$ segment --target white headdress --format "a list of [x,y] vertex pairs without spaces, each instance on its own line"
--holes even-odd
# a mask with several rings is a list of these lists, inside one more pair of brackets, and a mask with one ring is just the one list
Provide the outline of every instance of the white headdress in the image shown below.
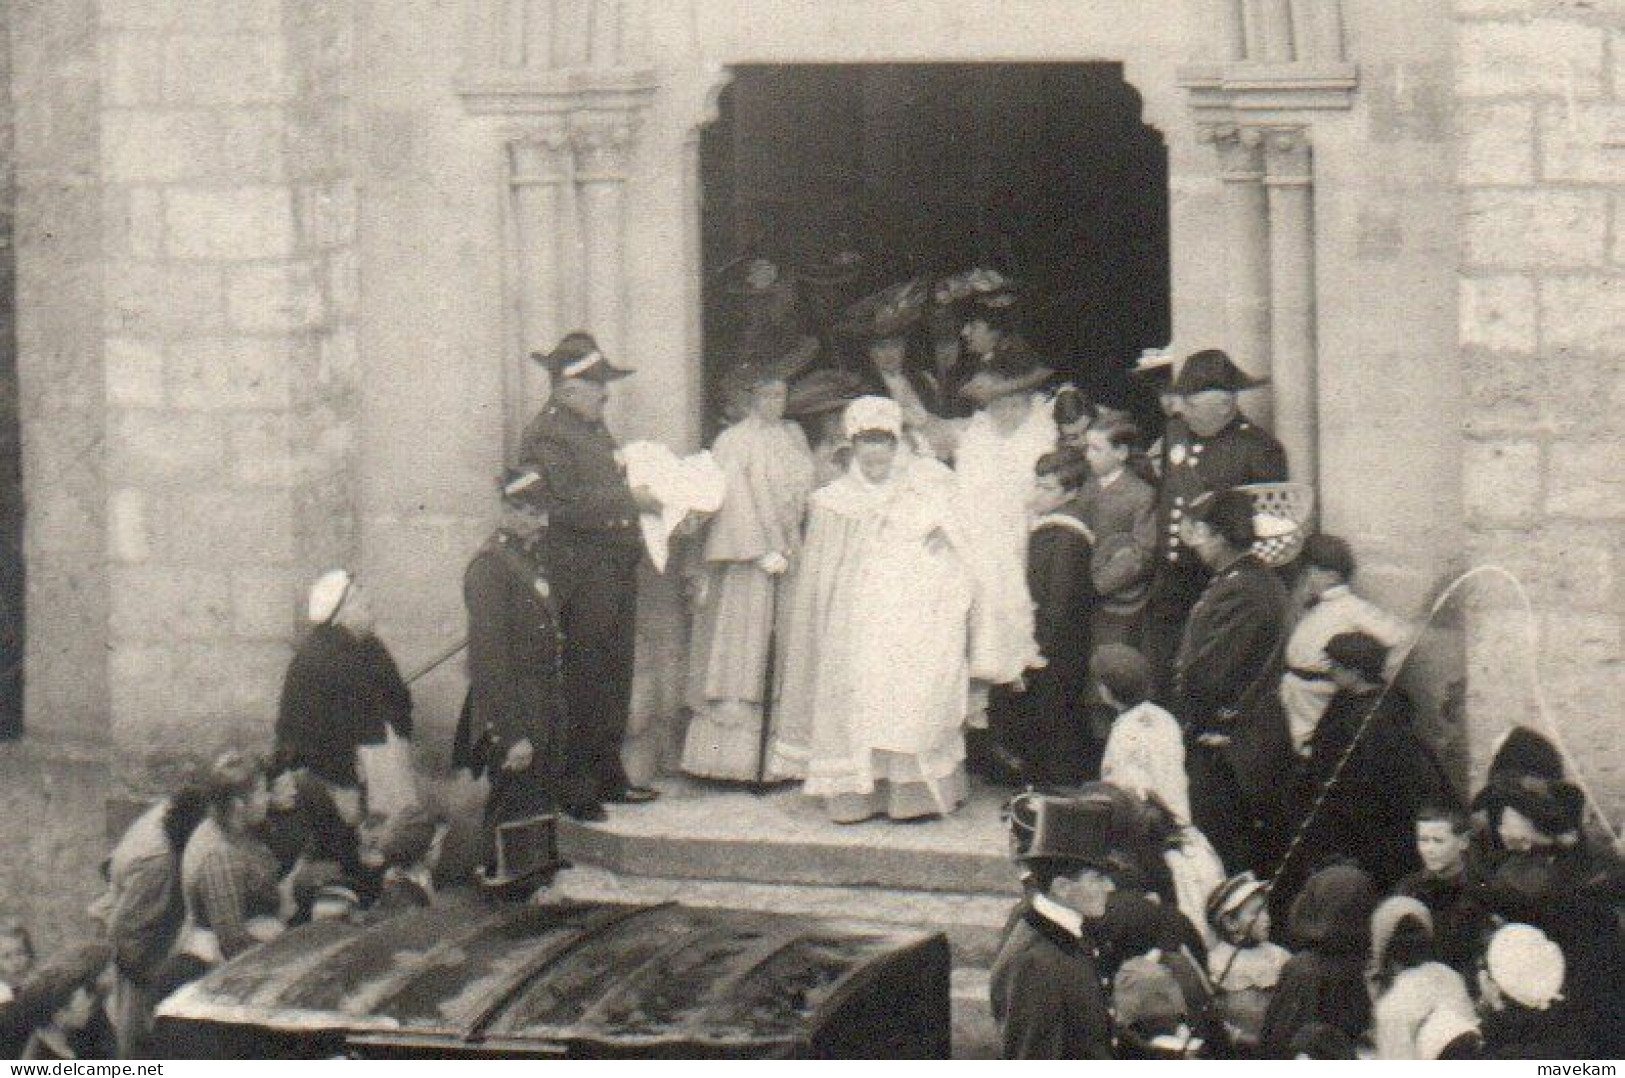
[[901,440],[903,427],[902,413],[898,404],[889,397],[865,396],[856,399],[847,406],[843,418],[843,430],[848,441],[859,433],[867,431],[880,431],[888,433]]
[[353,578],[345,569],[333,569],[323,574],[311,587],[308,602],[308,617],[312,623],[324,624],[332,620],[339,610],[353,585]]
[[1497,931],[1491,940],[1486,953],[1486,965],[1489,975],[1506,995],[1526,1007],[1543,1011],[1560,998],[1567,965],[1562,950],[1539,929],[1525,924],[1508,924]]

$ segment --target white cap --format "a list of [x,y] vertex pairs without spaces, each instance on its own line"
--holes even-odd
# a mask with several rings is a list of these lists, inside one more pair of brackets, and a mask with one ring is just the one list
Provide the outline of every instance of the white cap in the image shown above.
[[324,624],[332,620],[342,605],[353,584],[352,576],[345,569],[333,569],[323,574],[311,587],[308,602],[308,616],[310,621],[317,624]]
[[1524,924],[1509,924],[1498,930],[1491,939],[1486,956],[1487,971],[1502,992],[1515,1001],[1531,1009],[1544,1010],[1560,997],[1566,970],[1565,958],[1560,947],[1537,928]]
[[902,414],[899,405],[889,397],[865,396],[856,399],[847,406],[843,419],[843,429],[848,440],[863,431],[884,431],[901,440],[902,432]]
[[1450,1044],[1463,1035],[1478,1030],[1478,1023],[1475,1017],[1447,1007],[1439,1007],[1430,1013],[1420,1026],[1416,1035],[1417,1057],[1424,1060],[1436,1060]]

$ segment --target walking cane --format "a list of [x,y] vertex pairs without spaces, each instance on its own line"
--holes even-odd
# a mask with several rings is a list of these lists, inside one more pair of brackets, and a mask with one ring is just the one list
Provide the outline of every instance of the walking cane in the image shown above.
[[408,676],[404,680],[407,685],[411,685],[441,666],[466,648],[468,639],[464,638],[443,652],[438,655],[425,665]]

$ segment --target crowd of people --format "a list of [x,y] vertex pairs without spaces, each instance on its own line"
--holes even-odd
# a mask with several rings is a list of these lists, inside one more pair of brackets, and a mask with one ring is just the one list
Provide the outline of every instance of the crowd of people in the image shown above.
[[[1416,630],[1359,595],[1351,544],[1310,528],[1309,492],[1288,482],[1287,453],[1239,409],[1238,395],[1259,384],[1220,350],[1143,358],[1132,371],[1160,411],[1159,430],[1141,431],[1125,401],[1062,384],[1018,332],[1019,296],[996,271],[894,285],[846,310],[838,332],[859,346],[857,363],[765,323],[725,373],[725,426],[699,468],[650,471],[618,446],[602,420],[611,385],[629,374],[579,331],[534,358],[550,372],[552,394],[499,483],[501,519],[464,572],[469,685],[452,759],[487,781],[480,879],[505,898],[531,896],[549,868],[511,857],[506,841],[556,813],[591,823],[659,796],[629,778],[620,756],[631,696],[639,561],[675,527],[692,612],[682,769],[714,783],[797,783],[838,824],[945,817],[966,802],[972,775],[1015,792],[1006,816],[1027,896],[1011,917],[990,983],[1005,1054],[1013,1057],[1251,1056],[1261,1057],[1614,1056],[1625,1033],[1625,971],[1616,852],[1587,835],[1585,798],[1550,742],[1521,726],[1502,745],[1485,787],[1469,800],[1452,785],[1397,683]],[[286,674],[270,760],[227,752],[134,820],[107,860],[100,940],[39,962],[21,926],[0,926],[0,1036],[8,1053],[38,1060],[147,1054],[158,1000],[292,925],[335,917],[360,922],[433,902],[446,820],[427,808],[411,766],[412,692],[376,631],[368,593],[349,571],[330,571],[310,589],[307,632]],[[683,489],[711,474],[716,497]]]

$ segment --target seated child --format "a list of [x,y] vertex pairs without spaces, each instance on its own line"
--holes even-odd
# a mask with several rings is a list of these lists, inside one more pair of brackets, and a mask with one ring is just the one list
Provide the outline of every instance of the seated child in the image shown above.
[[88,944],[52,957],[34,972],[19,992],[16,1003],[22,1018],[31,1031],[20,1058],[24,1060],[70,1060],[95,1057],[84,1055],[81,1035],[98,1017],[103,996],[103,975],[111,960],[111,950],[102,944]]
[[374,907],[375,911],[386,914],[414,908],[424,908],[432,904],[435,894],[433,874],[446,828],[443,823],[421,806],[409,806],[388,819],[376,839],[377,854],[383,873],[380,895]]
[[1230,878],[1214,891],[1207,902],[1207,922],[1218,941],[1210,948],[1208,968],[1217,1010],[1238,1053],[1245,1055],[1257,1054],[1265,1014],[1282,971],[1292,955],[1269,939],[1271,925],[1266,887],[1248,870]]
[[1435,947],[1438,959],[1467,978],[1475,974],[1475,953],[1487,925],[1476,902],[1472,901],[1467,876],[1467,858],[1473,839],[1472,821],[1464,811],[1431,803],[1418,811],[1415,827],[1417,848],[1423,867],[1398,881],[1396,894],[1418,899],[1430,912],[1433,924]]

